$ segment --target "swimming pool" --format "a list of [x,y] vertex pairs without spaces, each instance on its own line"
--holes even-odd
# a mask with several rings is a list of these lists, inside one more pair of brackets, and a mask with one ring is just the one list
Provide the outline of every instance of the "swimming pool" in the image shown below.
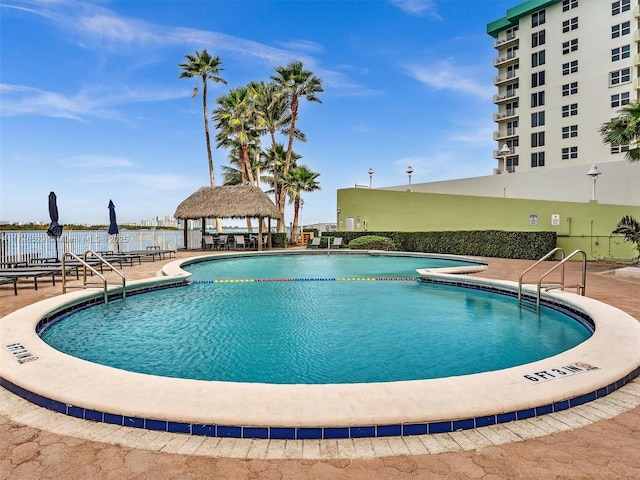
[[[59,315],[101,302],[101,292],[91,291],[69,293],[31,305],[4,317],[0,323],[0,336],[3,340],[5,356],[0,363],[0,385],[36,404],[74,417],[111,424],[155,430],[222,437],[288,439],[328,439],[422,434],[446,432],[495,424],[559,411],[605,396],[640,374],[640,326],[633,317],[606,304],[568,292],[555,291],[543,292],[543,301],[572,311],[591,319],[596,328],[592,337],[567,351],[532,363],[490,372],[425,380],[324,385],[302,384],[269,384],[190,380],[135,373],[89,362],[64,354],[50,347],[37,336],[36,329]],[[434,273],[424,277],[429,282],[515,294],[518,286],[515,282],[490,280],[478,277]],[[128,283],[128,292],[152,290],[182,284],[190,276],[180,267],[186,260],[179,260],[163,267],[161,277]],[[31,355],[31,361],[12,360],[8,345],[22,348]]]
[[272,255],[265,257],[243,257],[212,260],[185,266],[193,281],[190,286],[138,295],[76,312],[40,332],[43,339],[58,350],[86,360],[134,372],[187,379],[286,384],[319,384],[385,382],[440,378],[497,370],[540,360],[572,348],[592,335],[588,322],[546,306],[539,314],[519,307],[514,297],[477,289],[417,282],[415,269],[457,267],[469,262],[454,259],[359,255]]

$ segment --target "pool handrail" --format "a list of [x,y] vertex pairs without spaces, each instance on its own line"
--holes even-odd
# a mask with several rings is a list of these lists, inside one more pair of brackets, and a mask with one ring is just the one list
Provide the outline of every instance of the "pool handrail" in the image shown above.
[[[565,256],[565,252],[561,247],[556,247],[549,252],[538,260],[532,265],[528,268],[520,275],[518,283],[518,305],[520,305],[522,300],[523,280],[524,276],[530,271],[542,262],[548,259],[558,252],[561,252],[561,256],[560,260],[564,260]],[[561,273],[561,283],[564,284],[564,263]]]
[[[538,280],[537,284],[536,305],[536,310],[539,314],[540,304],[542,281],[547,275],[551,273],[559,267],[562,267],[562,282],[558,285],[551,285],[546,287],[545,292],[555,288],[559,288],[563,290],[566,288],[576,288],[579,295],[585,296],[586,282],[586,261],[587,257],[585,251],[579,249],[574,251],[567,256],[542,275]],[[581,283],[574,285],[564,285],[564,264],[573,257],[579,254],[582,256],[582,262]]]

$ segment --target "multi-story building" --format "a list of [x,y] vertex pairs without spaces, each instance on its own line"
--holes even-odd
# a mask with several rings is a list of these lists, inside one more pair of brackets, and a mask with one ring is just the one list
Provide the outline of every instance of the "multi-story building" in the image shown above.
[[494,173],[537,171],[573,166],[599,164],[623,160],[625,147],[612,147],[603,143],[599,130],[601,125],[617,115],[622,106],[638,99],[638,68],[640,64],[638,19],[640,15],[639,0],[529,0],[508,10],[506,16],[487,25],[487,32],[495,38],[494,46],[497,52],[493,62],[498,71],[493,81],[498,90],[493,100],[498,109],[494,116],[497,128],[493,136],[498,145],[493,155],[499,164]]

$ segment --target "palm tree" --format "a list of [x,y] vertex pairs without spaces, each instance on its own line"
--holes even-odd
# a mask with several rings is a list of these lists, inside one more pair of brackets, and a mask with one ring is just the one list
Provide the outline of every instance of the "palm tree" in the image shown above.
[[[322,103],[316,94],[324,91],[320,79],[314,76],[312,72],[304,69],[302,62],[298,61],[294,61],[285,67],[278,67],[274,69],[278,74],[271,77],[278,89],[276,97],[286,99],[290,112],[289,130],[288,135],[289,136],[284,166],[282,174],[287,175],[290,168],[293,148],[293,142],[296,135],[296,122],[298,117],[299,101],[301,97],[314,102]],[[281,190],[277,204],[284,219],[284,206],[286,192]],[[284,231],[284,221],[280,225],[279,231]]]
[[620,220],[612,233],[615,234],[619,234],[623,235],[625,240],[634,243],[639,255],[637,256],[638,265],[640,265],[640,222],[630,215],[626,215]]
[[[203,113],[206,145],[210,179],[210,184],[213,188],[216,184],[215,179],[214,166],[211,147],[208,121],[207,106],[207,88],[209,79],[215,83],[228,83],[218,74],[222,70],[220,58],[211,56],[205,48],[201,53],[196,50],[195,55],[189,54],[185,55],[186,63],[179,65],[182,70],[178,78],[197,78],[197,82],[192,94],[192,100],[196,97],[199,90],[198,84],[202,79],[203,89]],[[216,231],[222,232],[222,219],[216,218]]]
[[320,174],[312,171],[304,165],[292,167],[287,174],[283,176],[283,183],[284,191],[289,195],[290,203],[294,203],[294,216],[291,235],[291,243],[297,243],[297,233],[299,214],[301,203],[301,192],[311,192],[320,190],[320,185],[317,179]]
[[259,111],[254,108],[254,101],[249,87],[240,87],[232,90],[226,95],[220,97],[216,100],[219,106],[214,110],[213,118],[216,122],[216,127],[219,131],[216,137],[219,147],[233,147],[238,149],[243,184],[255,184],[251,159],[249,154],[250,146],[255,146],[259,141],[259,134],[264,131],[264,121]]
[[640,150],[638,143],[640,140],[640,102],[632,102],[619,111],[619,116],[609,122],[603,124],[599,130],[604,142],[614,146],[630,146],[625,155],[626,159],[630,162],[640,162]]

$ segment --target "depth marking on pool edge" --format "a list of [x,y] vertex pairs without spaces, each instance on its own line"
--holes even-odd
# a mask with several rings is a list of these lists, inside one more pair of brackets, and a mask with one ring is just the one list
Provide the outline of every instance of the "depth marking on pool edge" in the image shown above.
[[18,342],[19,343],[14,343],[5,345],[5,349],[9,352],[18,363],[21,364],[31,361],[37,360],[39,358],[36,356],[22,344]]
[[417,277],[347,277],[343,278],[277,278],[255,279],[237,279],[215,280],[198,280],[190,282],[193,284],[206,284],[229,283],[242,283],[265,282],[299,282],[322,281],[415,281]]
[[522,378],[532,383],[540,383],[551,380],[564,377],[599,369],[599,368],[583,362],[577,362],[557,367],[528,374],[522,375]]

